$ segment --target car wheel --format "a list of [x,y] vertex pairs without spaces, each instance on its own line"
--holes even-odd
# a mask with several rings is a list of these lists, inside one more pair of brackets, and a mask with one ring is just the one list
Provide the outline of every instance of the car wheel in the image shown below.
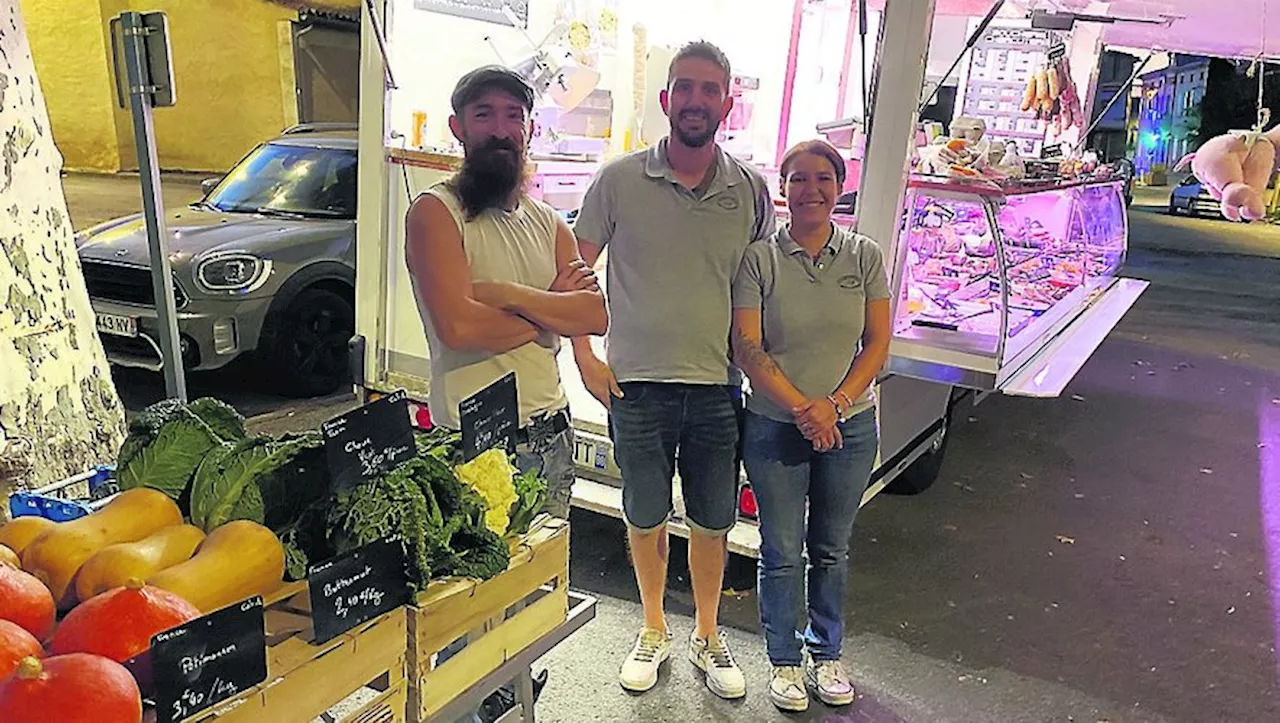
[[1173,200],[1171,199],[1168,206],[1168,215],[1177,215],[1178,211],[1176,206]]
[[940,473],[950,437],[951,412],[944,417],[941,433],[926,452],[907,467],[885,488],[884,492],[895,495],[912,495],[919,494],[929,489],[936,481]]
[[348,344],[354,333],[354,310],[352,304],[341,296],[328,290],[312,288],[301,291],[277,320],[278,326],[270,336],[272,340],[267,356],[271,374],[284,392],[293,396],[309,397],[329,394],[350,383]]

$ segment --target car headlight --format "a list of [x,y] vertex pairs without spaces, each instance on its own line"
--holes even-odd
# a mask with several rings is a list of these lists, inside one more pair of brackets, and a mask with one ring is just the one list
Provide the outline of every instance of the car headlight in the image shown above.
[[260,287],[268,277],[272,266],[271,261],[246,253],[228,253],[209,257],[200,261],[196,267],[195,278],[198,284],[206,290],[217,292],[234,291],[244,293],[253,291]]

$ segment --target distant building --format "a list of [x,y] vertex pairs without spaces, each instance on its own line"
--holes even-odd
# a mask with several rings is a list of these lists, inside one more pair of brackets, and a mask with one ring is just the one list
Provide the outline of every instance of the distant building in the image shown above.
[[177,105],[157,110],[154,117],[158,161],[165,170],[224,171],[260,142],[299,122],[357,120],[359,77],[359,0],[196,0],[165,2],[133,0],[21,0],[32,54],[45,97],[54,138],[69,170],[112,172],[138,168],[129,112],[116,107],[116,92],[108,22],[122,11],[163,9],[167,12]]
[[1142,90],[1138,127],[1137,150],[1134,160],[1139,172],[1149,172],[1156,164],[1163,164],[1169,170],[1185,155],[1195,150],[1195,141],[1199,128],[1199,107],[1207,87],[1210,59],[1200,56],[1174,55],[1168,67],[1141,76]]
[[[1088,147],[1100,152],[1104,159],[1109,160],[1127,156],[1129,149],[1127,123],[1129,114],[1128,85],[1138,59],[1129,54],[1106,50],[1100,59],[1096,92],[1091,122],[1098,122],[1089,138]],[[1103,110],[1118,95],[1126,96],[1118,99],[1099,120]]]

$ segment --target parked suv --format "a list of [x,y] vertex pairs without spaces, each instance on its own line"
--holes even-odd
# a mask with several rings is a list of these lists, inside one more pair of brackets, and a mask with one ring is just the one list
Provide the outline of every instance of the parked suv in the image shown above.
[[[347,347],[354,330],[355,238],[357,183],[357,136],[355,124],[309,124],[295,127],[252,150],[225,176],[204,181],[204,198],[188,207],[167,212],[168,239],[183,363],[190,370],[214,370],[249,352],[254,352],[282,391],[303,397],[333,392],[349,381]],[[100,224],[77,235],[78,252],[101,337],[110,362],[118,365],[160,370],[162,363],[145,225],[141,213]]]

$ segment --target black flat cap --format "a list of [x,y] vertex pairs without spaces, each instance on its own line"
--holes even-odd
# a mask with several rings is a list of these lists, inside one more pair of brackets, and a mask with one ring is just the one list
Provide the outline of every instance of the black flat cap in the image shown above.
[[455,114],[460,113],[465,106],[474,101],[489,90],[498,89],[506,92],[519,101],[529,110],[533,108],[535,96],[533,89],[520,75],[508,68],[498,65],[487,65],[472,70],[459,80],[451,96],[451,105]]

